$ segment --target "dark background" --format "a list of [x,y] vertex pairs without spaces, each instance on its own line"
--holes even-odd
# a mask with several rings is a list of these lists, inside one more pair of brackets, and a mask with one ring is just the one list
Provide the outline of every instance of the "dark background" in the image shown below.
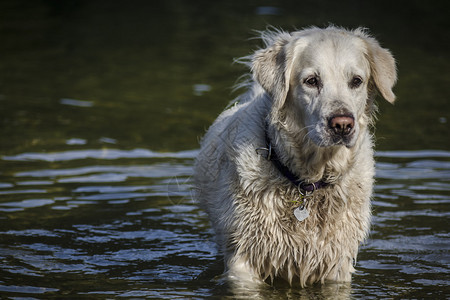
[[[0,154],[12,154],[27,151],[41,151],[60,150],[69,138],[82,138],[96,147],[100,138],[105,136],[115,140],[121,148],[147,147],[156,150],[165,151],[197,148],[197,139],[232,98],[238,95],[230,88],[246,70],[242,66],[232,63],[234,58],[247,55],[261,45],[254,30],[263,30],[269,25],[289,30],[313,25],[324,26],[331,24],[352,28],[366,26],[382,45],[393,52],[398,62],[399,80],[395,90],[398,100],[394,107],[380,100],[381,115],[377,127],[377,149],[448,149],[449,143],[449,34],[448,10],[446,1],[247,1],[56,1],[1,1],[0,5]],[[93,105],[89,108],[63,105],[60,100],[65,98],[91,101]],[[197,95],[194,90],[197,84],[206,84],[210,91]]]

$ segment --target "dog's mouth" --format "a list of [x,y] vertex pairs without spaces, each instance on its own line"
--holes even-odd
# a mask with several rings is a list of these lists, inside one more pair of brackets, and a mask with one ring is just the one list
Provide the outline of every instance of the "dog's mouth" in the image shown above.
[[348,148],[352,148],[355,144],[354,134],[352,134],[344,137],[333,135],[328,135],[323,138],[318,139],[314,139],[313,137],[312,141],[319,147],[327,147],[340,146],[344,146]]
[[355,143],[353,138],[354,134],[353,133],[344,137],[333,135],[331,137],[331,141],[333,145],[337,146],[341,145],[346,147],[349,148],[353,147]]

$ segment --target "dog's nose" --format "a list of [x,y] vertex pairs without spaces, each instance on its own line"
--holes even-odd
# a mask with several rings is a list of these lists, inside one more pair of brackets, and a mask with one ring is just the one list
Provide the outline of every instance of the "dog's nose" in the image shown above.
[[351,132],[354,127],[354,120],[353,116],[341,115],[337,116],[335,116],[329,119],[329,125],[330,129],[332,129],[334,133],[341,136],[345,136],[351,133]]

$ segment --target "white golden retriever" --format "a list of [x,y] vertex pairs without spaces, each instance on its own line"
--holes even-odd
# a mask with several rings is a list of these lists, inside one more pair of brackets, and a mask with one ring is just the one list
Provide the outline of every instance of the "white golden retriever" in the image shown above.
[[225,259],[226,275],[241,282],[261,282],[280,277],[292,284],[297,283],[302,286],[325,281],[350,281],[359,246],[368,234],[371,216],[371,199],[374,171],[373,146],[370,128],[374,119],[374,98],[377,92],[390,103],[396,98],[391,89],[396,81],[396,69],[394,57],[362,29],[350,31],[334,27],[324,29],[312,28],[294,32],[268,31],[261,33],[266,46],[247,57],[253,77],[246,85],[249,91],[239,97],[235,105],[223,112],[209,129],[202,141],[199,155],[196,161],[194,180],[200,205],[207,211]]

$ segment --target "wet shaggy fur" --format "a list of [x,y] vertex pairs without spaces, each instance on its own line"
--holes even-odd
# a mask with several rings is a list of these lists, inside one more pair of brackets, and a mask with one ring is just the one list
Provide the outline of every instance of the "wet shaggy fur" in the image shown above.
[[[209,129],[201,143],[201,150],[196,161],[194,178],[199,202],[208,214],[224,256],[227,276],[242,283],[260,283],[280,277],[292,284],[306,285],[327,281],[350,281],[360,244],[367,237],[371,216],[371,198],[374,172],[372,135],[369,130],[374,120],[374,98],[377,93],[391,103],[395,99],[392,88],[396,80],[395,62],[389,51],[380,47],[378,42],[361,29],[350,31],[334,27],[322,28],[311,28],[290,33],[275,30],[261,33],[265,47],[244,59],[251,69],[252,79],[245,84],[248,91],[239,97],[235,105],[223,112]],[[267,158],[267,151],[259,149],[266,147],[265,131],[280,161],[305,182],[325,181],[329,185],[316,191],[305,202],[310,216],[301,222],[296,219],[292,211],[299,205],[292,202],[299,199],[298,189]],[[330,120],[336,116],[345,116],[355,120],[351,133],[344,136],[336,135],[330,126]]]

